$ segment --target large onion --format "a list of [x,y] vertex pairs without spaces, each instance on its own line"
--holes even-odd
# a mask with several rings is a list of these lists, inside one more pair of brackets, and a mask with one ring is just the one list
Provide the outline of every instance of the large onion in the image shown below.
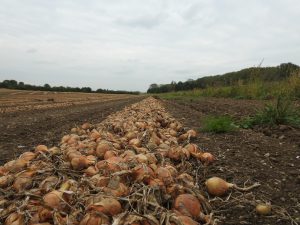
[[174,205],[174,209],[178,210],[182,215],[189,216],[195,218],[199,218],[201,211],[202,211],[200,203],[198,199],[194,196],[190,194],[180,194],[175,200]]
[[121,205],[119,201],[113,198],[104,198],[99,202],[97,202],[93,204],[88,207],[88,210],[92,210],[94,211],[101,212],[107,215],[113,216],[118,214],[121,213],[122,209]]
[[6,218],[5,223],[5,225],[25,225],[25,222],[24,215],[23,215],[19,213],[15,212],[11,214]]
[[110,224],[109,218],[101,215],[101,217],[99,214],[95,213],[90,213],[86,214],[79,224],[80,225],[97,225],[106,224]]

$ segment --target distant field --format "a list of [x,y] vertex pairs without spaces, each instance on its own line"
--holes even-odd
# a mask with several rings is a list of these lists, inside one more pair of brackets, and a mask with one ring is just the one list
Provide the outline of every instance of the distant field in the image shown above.
[[32,110],[39,109],[43,109],[63,107],[73,105],[77,105],[91,103],[104,102],[112,100],[116,100],[132,98],[134,96],[125,94],[112,94],[90,93],[62,92],[55,92],[33,91],[14,90],[8,89],[0,89],[0,113],[7,113],[11,112]]

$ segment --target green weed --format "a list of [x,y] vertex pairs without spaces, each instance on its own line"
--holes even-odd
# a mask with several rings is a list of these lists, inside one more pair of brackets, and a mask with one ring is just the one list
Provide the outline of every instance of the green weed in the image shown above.
[[202,122],[203,124],[202,131],[208,132],[219,133],[224,133],[233,131],[237,129],[231,117],[227,116],[211,116],[204,118]]
[[299,110],[296,109],[293,104],[290,98],[282,95],[279,95],[274,103],[268,104],[261,110],[257,112],[257,114],[252,117],[249,117],[245,119],[241,122],[240,126],[244,128],[251,128],[256,125],[264,125],[271,126],[283,124],[295,126],[300,126],[300,115]]

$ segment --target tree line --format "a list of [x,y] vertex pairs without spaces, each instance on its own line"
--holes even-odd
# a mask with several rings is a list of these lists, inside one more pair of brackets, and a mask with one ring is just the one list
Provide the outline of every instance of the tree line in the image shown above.
[[23,82],[19,82],[15,80],[5,80],[2,82],[0,82],[0,88],[16,89],[21,90],[43,91],[47,91],[66,92],[76,92],[93,93],[97,93],[118,94],[135,94],[133,95],[141,94],[137,91],[130,91],[116,90],[102,89],[98,89],[94,91],[89,87],[80,87],[82,88],[76,87],[54,86],[52,87],[48,84],[41,86],[26,84]]
[[290,63],[283,63],[278,66],[274,67],[254,67],[243,69],[239,71],[226,73],[222,75],[208,76],[203,77],[195,80],[190,79],[184,82],[179,82],[177,83],[173,81],[169,84],[151,84],[146,93],[160,93],[198,89],[203,89],[209,87],[214,87],[231,86],[241,84],[246,84],[254,81],[258,79],[265,82],[276,81],[284,80],[285,79],[297,71],[299,71],[300,66]]

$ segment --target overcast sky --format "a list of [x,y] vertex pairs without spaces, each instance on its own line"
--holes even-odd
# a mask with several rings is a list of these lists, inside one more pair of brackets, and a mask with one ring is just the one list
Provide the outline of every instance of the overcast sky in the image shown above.
[[265,57],[263,66],[277,65],[284,62],[291,62],[300,65],[300,0],[150,0],[146,1],[134,0],[0,0],[0,80],[7,79],[13,79],[27,83],[41,85],[47,83],[51,85],[78,86],[89,86],[94,89],[101,88],[145,91],[151,83],[169,83],[173,81],[184,81],[190,78],[194,79],[207,75],[220,74],[256,65]]

